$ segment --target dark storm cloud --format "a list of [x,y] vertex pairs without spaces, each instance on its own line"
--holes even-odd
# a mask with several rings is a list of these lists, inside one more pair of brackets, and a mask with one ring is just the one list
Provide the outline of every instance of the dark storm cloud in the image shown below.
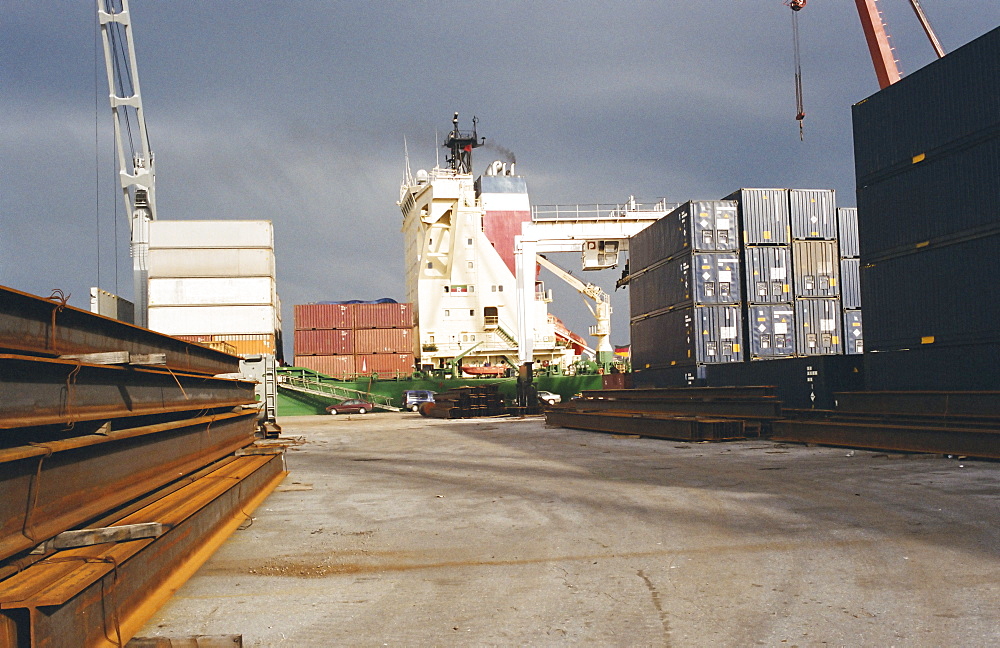
[[[290,305],[321,299],[403,297],[401,217],[395,204],[402,175],[404,137],[413,169],[433,166],[453,111],[460,111],[465,128],[477,114],[480,134],[514,152],[535,204],[621,202],[628,198],[682,200],[719,197],[740,186],[835,187],[843,204],[854,204],[850,106],[877,89],[856,13],[846,2],[814,2],[800,15],[806,108],[806,141],[800,144],[794,118],[790,12],[779,0],[678,3],[518,2],[395,2],[271,3],[132,0],[133,27],[147,121],[157,160],[158,208],[162,219],[227,218],[269,219],[275,223],[279,284],[287,329],[292,328]],[[113,289],[117,259],[120,293],[132,294],[126,225],[115,184],[107,93],[92,2],[18,3],[5,11],[5,33],[0,45],[4,126],[0,134],[0,283],[44,295],[55,286],[73,293],[73,304],[85,307],[90,284]],[[954,49],[1000,24],[1000,5],[993,0],[922,2],[947,49]],[[905,72],[927,65],[933,55],[904,0],[882,0],[883,11]],[[591,322],[571,289],[557,288],[555,311],[579,331]],[[625,340],[627,302],[618,292],[614,342]],[[498,155],[478,150],[476,172]]]

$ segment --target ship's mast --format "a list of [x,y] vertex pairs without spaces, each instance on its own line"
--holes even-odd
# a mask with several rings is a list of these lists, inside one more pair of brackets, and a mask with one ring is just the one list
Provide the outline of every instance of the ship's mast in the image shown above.
[[[131,225],[131,255],[133,259],[134,283],[135,324],[142,327],[148,327],[148,267],[149,223],[156,219],[154,180],[154,157],[150,147],[144,118],[127,0],[120,0],[121,10],[115,11],[116,0],[97,0],[98,15],[102,36],[110,94],[110,103],[114,117],[114,132],[118,158],[119,175],[127,214]],[[134,146],[132,129],[132,123],[138,124],[139,150]],[[131,155],[127,157],[124,149],[123,128],[128,135]]]
[[448,134],[443,146],[449,149],[451,155],[445,159],[449,164],[449,168],[459,174],[472,174],[472,149],[481,146],[485,141],[485,137],[480,139],[477,135],[476,127],[478,120],[474,115],[473,120],[473,131],[460,131],[458,127],[459,113],[455,111],[453,119],[453,130]]

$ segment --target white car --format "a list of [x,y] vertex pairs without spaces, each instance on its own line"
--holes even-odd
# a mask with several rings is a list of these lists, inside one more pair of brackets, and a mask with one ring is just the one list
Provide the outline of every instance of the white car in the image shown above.
[[538,400],[547,404],[550,405],[561,402],[561,395],[547,391],[538,391],[537,394]]

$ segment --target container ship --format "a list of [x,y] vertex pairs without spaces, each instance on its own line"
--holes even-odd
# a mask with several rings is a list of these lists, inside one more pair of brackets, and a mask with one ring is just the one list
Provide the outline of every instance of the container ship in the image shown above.
[[568,397],[579,391],[602,387],[602,368],[594,362],[596,351],[547,309],[552,299],[533,264],[527,292],[518,284],[514,241],[533,217],[525,178],[514,173],[513,164],[494,160],[478,178],[472,174],[472,151],[483,143],[476,130],[459,131],[457,113],[443,146],[448,149],[447,166],[407,173],[400,190],[405,271],[405,303],[328,302],[295,306],[294,366],[280,370],[286,395],[278,401],[281,412],[307,413],[328,402],[325,393],[343,396],[352,392],[386,397],[384,404],[400,404],[403,391],[418,389],[440,391],[475,380],[497,382],[506,396],[513,396],[524,338],[531,337],[531,361],[543,389]]

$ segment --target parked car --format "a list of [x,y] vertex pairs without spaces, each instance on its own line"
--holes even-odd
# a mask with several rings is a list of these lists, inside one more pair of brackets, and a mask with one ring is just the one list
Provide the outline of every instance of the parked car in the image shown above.
[[434,398],[435,392],[427,390],[406,390],[403,394],[403,407],[414,412],[418,412],[422,404],[426,402],[434,402]]
[[375,404],[359,399],[349,399],[337,404],[330,405],[325,410],[332,415],[336,415],[341,413],[352,414],[364,414],[373,410]]
[[555,393],[547,391],[538,391],[537,394],[539,402],[543,402],[549,405],[561,402],[561,396]]

